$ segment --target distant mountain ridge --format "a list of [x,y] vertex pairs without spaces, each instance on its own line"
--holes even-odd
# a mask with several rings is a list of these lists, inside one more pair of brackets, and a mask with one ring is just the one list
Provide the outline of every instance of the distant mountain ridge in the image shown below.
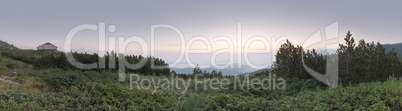
[[392,50],[393,47],[396,53],[397,51],[397,53],[399,60],[401,60],[402,62],[402,43],[398,43],[394,44],[383,44],[383,48],[384,47],[386,52],[388,52]]
[[272,71],[272,69],[270,68],[266,68],[268,69],[262,69],[251,72],[243,73],[237,75],[242,76],[244,76],[248,74],[250,76],[254,76],[256,74],[266,71]]
[[[255,69],[247,65],[243,64],[242,63],[241,68],[237,68],[237,64],[234,64],[235,68],[229,68],[219,69],[211,67],[207,68],[201,68],[201,70],[207,70],[205,71],[210,72],[214,70],[219,72],[220,71],[221,71],[223,75],[230,75],[241,74],[251,72],[257,71],[262,69]],[[177,68],[171,67],[171,70],[173,70],[178,73],[191,74],[193,73],[194,68],[189,67],[187,68]],[[267,69],[269,68],[265,68],[263,69]]]

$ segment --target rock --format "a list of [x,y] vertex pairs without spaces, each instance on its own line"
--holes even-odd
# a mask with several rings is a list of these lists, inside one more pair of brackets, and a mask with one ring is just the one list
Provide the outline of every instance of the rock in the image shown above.
[[10,79],[12,78],[10,77],[6,76],[2,78],[3,80]]
[[20,83],[9,80],[6,79],[11,79],[11,77],[6,76],[2,78],[0,78],[0,82],[1,81],[11,84],[20,85]]
[[3,81],[11,84],[20,85],[20,83],[8,80],[3,80]]
[[20,85],[20,83],[8,80],[0,79],[0,81],[1,81],[11,84]]
[[11,71],[9,75],[10,77],[14,77],[17,73],[16,71]]

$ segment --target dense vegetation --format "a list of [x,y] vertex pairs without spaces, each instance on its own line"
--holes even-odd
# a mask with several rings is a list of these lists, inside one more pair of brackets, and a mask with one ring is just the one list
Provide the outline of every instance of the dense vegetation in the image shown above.
[[[348,84],[349,83],[360,83],[364,82],[385,81],[388,76],[390,75],[398,77],[402,77],[402,66],[397,56],[397,54],[392,48],[389,52],[385,52],[385,49],[380,43],[374,44],[374,42],[368,43],[361,39],[357,45],[355,41],[350,32],[347,32],[345,39],[345,44],[339,44],[340,47],[337,52],[339,59],[339,74],[340,82]],[[321,74],[325,73],[327,57],[325,55],[319,54],[314,50],[305,52],[301,46],[295,46],[288,41],[284,44],[282,44],[276,56],[276,61],[273,67],[273,73],[274,73],[288,77],[297,77],[301,79],[306,79],[310,78],[313,79],[309,73],[305,69],[302,64],[302,56],[304,59],[306,64]]]
[[[392,79],[385,82],[362,83],[345,87],[331,88],[326,88],[318,86],[314,80],[309,80],[287,79],[288,83],[287,90],[195,90],[193,89],[184,94],[174,90],[170,91],[162,90],[154,92],[154,89],[130,89],[128,83],[119,83],[116,76],[107,76],[113,74],[106,72],[100,74],[96,71],[65,71],[58,69],[49,69],[45,70],[30,70],[25,73],[24,77],[37,76],[45,78],[39,78],[31,84],[25,79],[19,81],[27,85],[2,87],[0,93],[0,108],[6,110],[129,110],[195,110],[276,110],[300,109],[309,110],[390,110],[402,109],[402,82],[397,80]],[[25,91],[26,87],[33,88]],[[153,78],[158,76],[147,76]],[[1,83],[3,86],[8,84]],[[51,79],[61,80],[55,81]]]
[[[66,57],[66,53],[62,52],[55,53],[47,52],[35,52],[38,54],[32,54],[30,50],[7,50],[3,52],[3,55],[13,59],[18,60],[31,64],[36,68],[39,69],[58,68],[66,70],[82,70],[74,66],[68,61]],[[107,53],[101,57],[97,54],[93,54],[81,53],[73,52],[75,53],[70,53],[74,58],[76,60],[81,63],[88,64],[92,63],[96,63],[96,68],[87,69],[85,70],[104,71],[113,71],[117,72],[119,69],[119,64],[120,66],[119,60],[122,59],[116,54],[112,52],[111,54]],[[170,68],[160,69],[155,70],[151,68],[151,61],[154,61],[155,66],[164,66],[168,67],[167,63],[161,59],[153,57],[144,57],[140,55],[139,56],[129,55],[125,55],[124,58],[129,64],[139,64],[137,63],[145,58],[146,62],[143,66],[137,69],[132,69],[126,68],[126,73],[138,73],[146,75],[170,75]],[[99,64],[99,60],[105,61],[103,67]],[[121,54],[120,57],[124,57]]]
[[[201,74],[208,78],[217,77],[223,77],[222,73],[214,70],[209,72],[202,70],[198,67],[194,68],[194,72],[191,74],[186,74],[176,73],[175,71],[171,71],[168,64],[164,60],[154,57],[150,56],[146,57],[139,55],[138,56],[134,55],[127,55],[117,54],[112,51],[111,53],[106,53],[105,55],[101,56],[95,53],[94,54],[80,53],[75,52],[70,54],[74,57],[74,59],[81,63],[87,64],[96,63],[96,67],[89,69],[81,69],[74,66],[68,61],[66,57],[66,53],[62,52],[53,53],[51,52],[43,52],[31,50],[23,50],[16,48],[12,50],[8,50],[0,46],[1,51],[3,51],[2,55],[17,60],[33,65],[37,69],[42,69],[57,68],[65,70],[71,70],[94,71],[105,71],[118,72],[120,64],[120,60],[124,58],[129,64],[142,64],[140,63],[143,59],[145,61],[142,66],[137,69],[125,68],[125,73],[135,73],[143,75],[164,76],[168,76],[172,73],[186,79],[187,78],[193,78],[195,74]],[[159,69],[152,68],[152,63],[150,62],[154,62],[154,66],[163,66],[167,68]],[[99,61],[105,61],[102,66]],[[7,45],[5,46],[11,46],[6,43],[2,43]]]
[[[0,47],[2,54],[0,76],[8,76],[9,71],[18,71],[17,75],[10,80],[21,83],[21,85],[13,85],[0,80],[0,110],[287,110],[291,109],[300,110],[402,110],[402,87],[401,62],[396,59],[396,52],[392,51],[386,52],[381,44],[365,43],[362,39],[357,46],[349,31],[345,39],[346,44],[341,44],[337,52],[339,56],[339,71],[341,83],[337,88],[328,87],[323,83],[317,81],[306,72],[301,64],[302,56],[305,61],[306,65],[321,73],[325,73],[325,63],[327,56],[318,53],[314,50],[305,52],[302,47],[293,45],[290,41],[282,45],[276,57],[276,62],[271,71],[264,71],[248,78],[270,78],[270,82],[264,82],[249,87],[270,86],[270,90],[256,89],[250,89],[245,86],[236,87],[236,82],[222,85],[229,89],[196,89],[195,84],[202,86],[204,84],[196,81],[190,81],[188,90],[176,88],[166,89],[160,87],[145,89],[137,89],[135,85],[131,84],[129,77],[123,82],[118,81],[118,62],[119,56],[113,53],[100,56],[96,54],[70,53],[79,61],[85,63],[93,63],[101,59],[106,61],[105,67],[85,70],[79,69],[69,64],[64,53],[37,52],[32,50],[23,50],[19,49],[9,50]],[[147,60],[146,66],[135,70],[126,70],[131,73],[138,73],[142,78],[155,79],[168,78],[170,73],[177,75],[177,79],[194,80],[194,74],[204,74],[203,78],[215,78],[219,80],[228,79],[235,82],[236,77],[224,76],[219,72],[214,71],[210,72],[203,71],[198,67],[194,68],[193,74],[177,74],[169,69],[157,70],[151,69],[149,61],[154,60],[157,65],[167,65],[163,60],[153,57],[131,56],[124,56],[126,60],[133,64],[143,59]],[[277,81],[282,77],[286,83],[286,89],[273,89],[272,81]],[[115,60],[115,68],[109,69],[112,65],[108,64],[108,60]],[[245,81],[247,77],[240,77],[239,81]],[[183,86],[188,83],[184,82],[176,85]]]

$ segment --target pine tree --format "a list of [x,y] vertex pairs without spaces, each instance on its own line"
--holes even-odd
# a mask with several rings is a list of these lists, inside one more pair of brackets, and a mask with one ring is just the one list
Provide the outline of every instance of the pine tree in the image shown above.
[[198,65],[199,64],[197,64],[193,71],[192,75],[198,74],[202,74],[202,71]]
[[388,63],[389,61],[388,68],[388,73],[389,73],[393,75],[396,73],[398,76],[399,74],[397,73],[401,73],[397,71],[399,70],[398,67],[400,67],[400,62],[397,56],[397,54],[394,50],[394,48],[392,48],[392,49],[388,54]]
[[343,78],[340,78],[341,82],[346,83],[347,83],[352,80],[353,76],[351,69],[353,69],[352,61],[353,59],[355,44],[356,46],[354,39],[351,34],[349,30],[344,39],[346,44],[347,45],[341,44],[338,46],[340,47],[337,51],[339,55],[339,69],[340,67],[339,74],[340,72],[339,76]]

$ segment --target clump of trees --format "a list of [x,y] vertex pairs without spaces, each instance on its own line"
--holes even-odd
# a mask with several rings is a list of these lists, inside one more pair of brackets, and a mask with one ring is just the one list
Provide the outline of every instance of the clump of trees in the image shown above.
[[[357,44],[349,31],[344,39],[346,44],[339,44],[339,49],[338,47],[337,52],[339,59],[339,78],[340,82],[345,83],[356,83],[378,81],[385,81],[389,75],[397,77],[401,77],[401,72],[402,66],[400,62],[394,49],[388,52],[386,52],[384,47],[379,43],[376,44],[373,42],[366,43],[364,40],[360,40],[358,44]],[[288,77],[294,77],[302,79],[306,79],[313,78],[305,69],[302,64],[302,57],[304,58],[305,64],[314,70],[318,72],[323,74],[325,73],[326,63],[327,58],[326,55],[319,54],[313,49],[311,52],[310,50],[304,51],[302,47],[298,45],[296,46],[292,44],[289,40],[284,44],[282,44],[276,56],[276,61],[273,65],[273,69],[272,72],[278,75]]]
[[351,33],[349,31],[346,35],[345,40],[346,44],[339,44],[340,47],[337,52],[338,52],[340,60],[339,68],[339,72],[341,79],[341,81],[346,82],[358,83],[360,82],[383,81],[387,79],[388,75],[400,76],[401,75],[400,64],[397,54],[393,48],[390,52],[385,52],[385,48],[378,42],[377,44],[373,43],[375,42],[367,43],[363,40],[360,40],[358,44],[355,43]]
[[[170,74],[170,70],[169,66],[164,60],[150,56],[146,57],[139,55],[138,56],[134,55],[121,55],[123,54],[117,55],[115,52],[107,53],[102,57],[95,53],[96,54],[79,53],[75,52],[71,54],[78,62],[86,64],[93,63],[97,63],[98,66],[100,66],[98,61],[101,59],[101,60],[105,60],[105,64],[104,67],[100,67],[92,69],[88,69],[90,70],[101,71],[108,71],[117,72],[119,69],[119,61],[123,56],[129,64],[138,64],[141,60],[145,59],[146,60],[145,64],[141,67],[137,69],[126,68],[126,73],[135,73],[145,75],[153,75],[157,76],[168,75]],[[59,68],[67,70],[84,70],[86,69],[81,69],[74,66],[67,60],[66,55],[66,54],[62,52],[59,54],[52,54],[43,56],[37,59],[37,60],[33,65],[38,68],[44,69],[49,68]],[[151,67],[151,62],[153,61],[155,66],[165,66],[168,68],[160,69],[155,69]]]
[[[117,54],[112,51],[111,53],[107,53],[104,55],[102,57],[95,53],[93,54],[84,53],[70,52],[74,58],[79,62],[84,64],[95,63],[99,66],[99,60],[105,60],[105,67],[101,67],[88,70],[94,71],[108,71],[117,72],[119,69],[119,58],[124,57],[127,62],[131,64],[137,64],[140,60],[146,59],[146,63],[141,68],[137,69],[131,69],[126,67],[126,73],[136,73],[144,75],[156,75],[154,76],[169,75],[170,73],[170,69],[168,64],[164,60],[150,56],[146,57],[139,55],[138,56],[134,55],[127,55]],[[39,52],[34,52],[42,54],[33,54],[32,51],[17,50],[15,51],[6,51],[5,53],[1,53],[5,56],[13,59],[22,61],[26,63],[31,64],[36,68],[41,69],[54,68],[58,68],[66,70],[76,70],[89,71],[86,69],[81,69],[74,66],[68,61],[66,57],[66,53],[62,52],[57,53]],[[151,61],[153,61],[155,66],[165,66],[168,68],[160,69],[155,69],[151,68]]]
[[282,44],[276,56],[276,61],[273,65],[272,68],[272,73],[274,73],[281,76],[290,77],[294,77],[302,79],[308,79],[312,78],[304,68],[302,64],[302,52],[304,58],[305,64],[320,73],[324,73],[325,71],[325,63],[326,59],[322,54],[318,54],[314,49],[311,51],[307,50],[307,52],[304,52],[302,47],[298,45],[294,46],[288,39],[285,44]]

